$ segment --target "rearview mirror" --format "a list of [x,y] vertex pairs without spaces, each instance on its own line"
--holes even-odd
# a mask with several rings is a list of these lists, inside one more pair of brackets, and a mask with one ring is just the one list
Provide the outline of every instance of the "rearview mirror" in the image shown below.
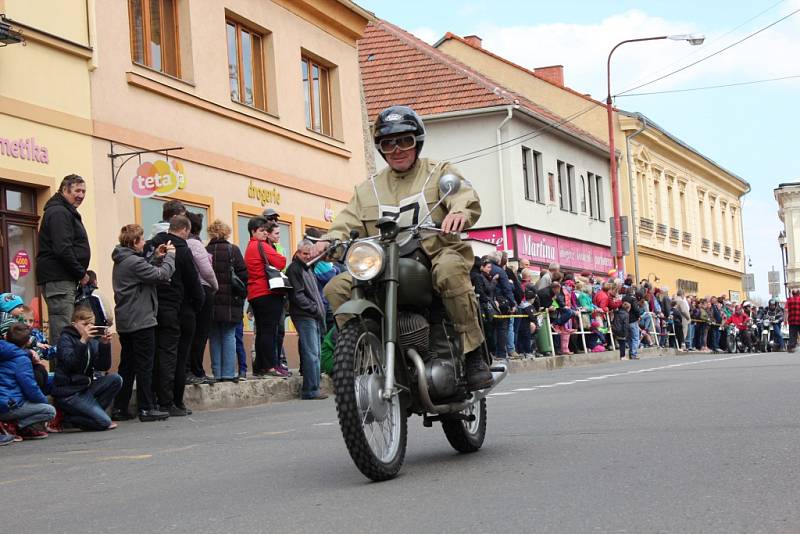
[[441,195],[446,196],[458,192],[461,186],[461,178],[456,175],[447,173],[440,177],[438,185]]

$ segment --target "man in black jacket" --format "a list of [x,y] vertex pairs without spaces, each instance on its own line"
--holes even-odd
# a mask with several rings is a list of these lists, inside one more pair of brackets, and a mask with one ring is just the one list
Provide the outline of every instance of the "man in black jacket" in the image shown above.
[[77,209],[85,198],[86,186],[84,179],[78,175],[72,174],[63,178],[58,191],[46,202],[38,237],[38,250],[36,258],[36,274],[38,283],[43,286],[43,293],[47,305],[51,344],[56,345],[63,328],[70,324],[78,283],[85,279],[91,256],[88,237]]
[[158,307],[156,333],[156,353],[154,365],[154,388],[160,410],[169,412],[170,416],[186,416],[188,412],[183,402],[183,395],[185,387],[186,359],[186,351],[179,351],[179,345],[182,329],[194,329],[194,324],[185,317],[194,317],[197,311],[202,307],[204,296],[192,255],[186,242],[191,228],[189,219],[181,214],[171,218],[168,231],[156,234],[146,245],[145,250],[151,251],[160,245],[170,242],[175,246],[175,270],[169,283],[158,286]]
[[328,398],[319,391],[320,380],[321,326],[325,319],[325,309],[312,268],[308,264],[311,258],[314,245],[311,241],[304,239],[298,245],[297,251],[292,262],[287,269],[286,274],[293,289],[289,295],[289,314],[298,333],[300,354],[302,362],[303,380],[301,395],[303,399],[314,400]]

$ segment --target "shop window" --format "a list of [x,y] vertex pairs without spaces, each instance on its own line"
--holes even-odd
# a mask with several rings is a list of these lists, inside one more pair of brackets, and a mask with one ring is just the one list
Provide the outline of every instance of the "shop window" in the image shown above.
[[306,127],[317,132],[327,135],[333,135],[333,129],[331,107],[331,75],[330,68],[321,64],[317,61],[306,56],[301,57],[301,69],[304,95]]
[[132,58],[134,62],[176,77],[180,76],[178,20],[176,5],[177,0],[129,0],[129,9]]
[[[163,204],[170,198],[160,197],[152,197],[139,200],[139,215],[137,219],[144,229],[145,238],[149,238],[153,236],[153,225],[162,220],[162,212]],[[201,240],[205,243],[208,239],[206,229],[210,221],[210,204],[195,203],[182,199],[178,199],[183,202],[188,212],[199,213],[203,215],[203,228],[200,235]]]
[[31,305],[39,317],[41,312],[37,292],[37,281],[35,275],[35,262],[37,253],[38,235],[37,229],[38,225],[37,208],[34,190],[14,185],[0,184],[0,232],[3,236],[0,240],[0,259],[6,267],[1,270],[0,282],[5,291],[9,291],[20,296],[26,304]]
[[[250,219],[261,215],[261,211],[253,212],[254,213],[237,211],[236,216],[236,229],[235,244],[239,246],[243,254],[245,253],[250,237],[247,226]],[[278,223],[280,227],[280,243],[287,255],[287,261],[290,260],[294,252],[293,228],[294,224],[293,218],[283,217]]]
[[229,82],[231,99],[237,102],[263,110],[267,111],[267,100],[265,80],[265,62],[264,35],[233,20],[226,20]]

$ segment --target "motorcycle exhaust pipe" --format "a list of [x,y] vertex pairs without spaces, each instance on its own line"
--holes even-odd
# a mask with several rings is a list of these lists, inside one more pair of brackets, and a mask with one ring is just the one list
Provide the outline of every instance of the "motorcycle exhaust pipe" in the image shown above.
[[456,403],[438,404],[433,403],[428,390],[428,385],[425,376],[425,365],[419,353],[412,347],[407,350],[407,355],[415,365],[417,372],[417,378],[420,401],[427,410],[432,413],[442,414],[459,412],[464,410],[475,401],[471,400]]

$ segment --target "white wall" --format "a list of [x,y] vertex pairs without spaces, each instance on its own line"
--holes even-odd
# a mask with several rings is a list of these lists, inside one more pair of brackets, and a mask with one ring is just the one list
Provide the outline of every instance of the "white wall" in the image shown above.
[[[506,225],[514,224],[562,236],[608,246],[610,241],[609,225],[612,209],[607,159],[599,153],[587,148],[572,138],[547,131],[522,143],[510,142],[498,153],[496,149],[480,152],[476,158],[455,164],[464,176],[473,183],[481,199],[483,213],[476,228],[501,226],[500,177],[498,158],[502,158],[505,183],[506,213]],[[505,110],[496,113],[448,119],[426,120],[427,134],[422,156],[434,159],[456,161],[469,152],[496,145],[496,129],[507,116]],[[558,203],[557,159],[575,166],[576,183],[580,184],[580,176],[590,172],[603,177],[603,221],[592,220],[588,213],[573,213],[561,210]],[[522,158],[522,145],[542,154],[541,176],[546,204],[526,200]],[[503,127],[502,140],[506,141],[540,128],[542,124],[515,112],[514,117]],[[556,196],[554,202],[550,203],[547,179],[548,172],[556,177]],[[376,153],[376,161],[379,169],[386,166],[384,160]],[[580,203],[579,194],[575,202]]]

